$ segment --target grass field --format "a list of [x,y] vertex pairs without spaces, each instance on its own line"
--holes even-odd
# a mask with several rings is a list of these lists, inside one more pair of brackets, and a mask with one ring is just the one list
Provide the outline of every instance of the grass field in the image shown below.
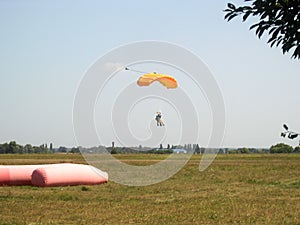
[[[113,182],[96,186],[83,186],[40,188],[30,186],[0,187],[0,224],[294,224],[300,224],[300,155],[278,155],[270,155],[250,154],[248,155],[219,155],[208,169],[203,172],[198,171],[200,156],[193,156],[186,166],[178,173],[166,181],[153,185],[141,187],[124,186]],[[47,155],[0,155],[0,164],[33,164],[67,162],[84,163],[84,159],[78,154],[51,154]],[[137,165],[147,164],[160,160],[166,156],[158,155],[142,155],[116,155],[121,159]]]

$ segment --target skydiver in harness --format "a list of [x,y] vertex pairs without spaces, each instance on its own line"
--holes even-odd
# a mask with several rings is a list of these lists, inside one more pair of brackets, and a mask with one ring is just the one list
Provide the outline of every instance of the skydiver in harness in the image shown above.
[[157,126],[164,126],[164,124],[161,118],[162,116],[160,112],[157,112],[156,118],[155,119],[157,122]]

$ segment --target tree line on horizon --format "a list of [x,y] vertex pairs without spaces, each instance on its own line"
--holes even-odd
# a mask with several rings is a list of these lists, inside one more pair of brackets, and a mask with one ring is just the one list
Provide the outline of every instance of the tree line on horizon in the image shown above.
[[43,144],[38,146],[34,146],[30,144],[22,145],[18,144],[14,141],[9,141],[11,142],[7,143],[0,144],[0,154],[37,154],[44,153],[42,154],[49,153],[64,153],[68,152],[75,153],[80,153],[79,148],[74,147],[70,149],[67,148],[62,146],[58,148],[53,148],[53,144],[51,142],[48,147],[48,144]]
[[[39,146],[33,146],[30,144],[22,145],[18,144],[14,141],[10,141],[9,143],[0,144],[0,154],[37,154],[60,153],[79,153],[82,151],[86,153],[102,153],[99,151],[99,147],[86,148],[78,147],[66,148],[68,147],[61,146],[58,148],[53,148],[53,144],[51,142],[48,147],[47,143]],[[188,152],[194,151],[194,154],[201,154],[205,153],[206,148],[201,147],[197,144],[174,145],[168,145],[164,148],[162,144],[157,148],[143,150],[143,146],[139,146],[139,148],[121,147],[117,147],[113,146],[111,147],[107,147],[106,150],[112,154],[140,153],[157,154],[172,154],[174,149],[184,149]],[[280,144],[273,145],[268,149],[249,148],[245,147],[241,148],[219,148],[218,151],[219,154],[239,154],[262,153],[300,153],[300,146],[293,148],[292,146],[282,143],[278,143]]]

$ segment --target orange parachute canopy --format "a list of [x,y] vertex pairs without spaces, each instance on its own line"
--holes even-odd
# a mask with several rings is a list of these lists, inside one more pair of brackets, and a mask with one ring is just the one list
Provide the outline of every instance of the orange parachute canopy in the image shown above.
[[162,74],[150,73],[146,73],[148,74],[145,74],[138,79],[137,84],[140,86],[148,86],[155,81],[157,81],[161,83],[163,85],[169,89],[172,89],[177,88],[178,85],[176,79],[173,77],[168,75]]

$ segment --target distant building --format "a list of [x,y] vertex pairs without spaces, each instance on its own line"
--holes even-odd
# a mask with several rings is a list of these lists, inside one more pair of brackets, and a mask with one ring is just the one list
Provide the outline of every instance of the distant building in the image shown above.
[[187,152],[187,150],[178,148],[174,149],[173,148],[173,152],[179,154],[186,154]]

